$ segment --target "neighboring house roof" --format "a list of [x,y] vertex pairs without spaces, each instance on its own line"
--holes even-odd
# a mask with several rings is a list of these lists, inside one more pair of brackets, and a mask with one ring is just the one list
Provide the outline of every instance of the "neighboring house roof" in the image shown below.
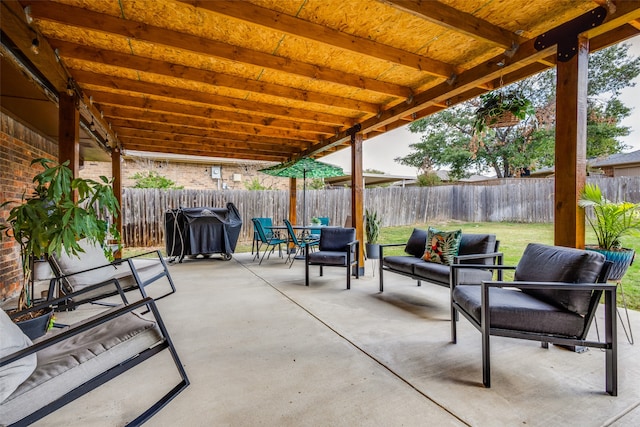
[[614,154],[604,158],[600,158],[589,160],[589,166],[594,167],[610,167],[614,166],[636,164],[640,164],[640,150],[639,150],[628,153],[620,153]]

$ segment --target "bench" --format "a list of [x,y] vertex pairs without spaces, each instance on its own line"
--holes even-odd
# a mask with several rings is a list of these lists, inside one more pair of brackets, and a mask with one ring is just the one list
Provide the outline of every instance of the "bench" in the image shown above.
[[[47,332],[44,336],[31,342],[3,310],[0,314],[0,328],[2,335],[0,342],[0,426],[26,426],[40,419],[164,350],[168,350],[178,371],[180,382],[134,420],[130,421],[130,425],[139,425],[149,419],[189,385],[189,381],[153,299],[145,298],[129,305],[120,305],[69,326]],[[65,301],[68,295],[28,309],[35,310]],[[139,310],[147,310],[152,314],[145,316],[138,314]],[[20,316],[23,312],[11,313],[11,317]]]
[[[419,287],[423,281],[446,287],[450,287],[451,270],[449,265],[426,261],[422,258],[425,252],[428,233],[424,230],[415,228],[406,243],[380,245],[379,281],[380,292],[384,291],[384,272],[396,273],[417,280]],[[453,259],[453,264],[476,264],[497,265],[502,264],[503,254],[498,252],[499,242],[494,234],[474,234],[462,233],[458,253]],[[461,269],[457,271],[457,283],[479,283],[483,280],[491,280],[492,274],[490,270],[470,269]],[[400,255],[384,256],[384,248],[396,247],[405,246],[405,252],[409,255]]]

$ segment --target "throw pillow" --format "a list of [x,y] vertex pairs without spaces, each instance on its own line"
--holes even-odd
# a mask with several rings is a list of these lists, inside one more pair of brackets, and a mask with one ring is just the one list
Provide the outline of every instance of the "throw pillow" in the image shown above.
[[[2,402],[14,392],[16,388],[26,380],[32,374],[36,367],[37,363],[37,357],[35,353],[17,360],[10,364],[0,368],[0,402]],[[3,310],[0,309],[0,358],[10,355],[31,345],[31,341]]]
[[457,256],[459,249],[462,234],[462,230],[450,231],[442,231],[429,227],[427,238],[427,243],[423,258],[426,261],[434,262],[447,265],[451,265],[455,256]]

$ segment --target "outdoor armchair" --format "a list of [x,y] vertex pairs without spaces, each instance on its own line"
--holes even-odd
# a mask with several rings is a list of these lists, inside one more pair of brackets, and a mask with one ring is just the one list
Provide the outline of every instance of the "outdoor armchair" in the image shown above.
[[[121,288],[126,292],[137,289],[143,298],[148,296],[145,288],[149,285],[162,279],[169,284],[170,291],[156,298],[156,300],[174,293],[176,288],[160,251],[151,251],[131,257],[120,259],[110,262],[106,257],[101,247],[86,240],[81,240],[80,244],[84,251],[75,256],[64,253],[50,256],[49,261],[53,275],[49,288],[49,298],[53,298],[57,287],[59,295],[70,294],[76,292],[88,286],[113,279],[117,279]],[[82,301],[91,300],[98,300],[118,293],[118,289],[114,287],[110,289],[104,288],[82,295]],[[68,305],[72,305],[73,300],[69,298]]]
[[342,267],[346,269],[346,288],[350,289],[352,269],[355,265],[355,276],[359,279],[358,258],[360,247],[360,243],[356,238],[355,228],[325,227],[321,233],[317,251],[313,252],[307,251],[305,258],[305,285],[309,287],[309,268],[312,264],[320,266],[320,276],[323,276],[323,266],[334,267]]
[[[130,425],[139,425],[149,419],[189,385],[188,378],[153,299],[145,298],[130,305],[120,305],[63,328],[50,331],[32,343],[12,321],[3,310],[0,314],[0,328],[2,332],[0,343],[0,425],[15,426],[26,426],[42,418],[164,350],[168,350],[180,378],[176,385],[135,419],[130,421]],[[63,303],[67,296],[78,300],[80,295],[74,294],[55,299],[11,315],[15,317],[27,311],[33,311]],[[142,317],[138,312],[145,309],[152,314]],[[152,375],[146,381],[155,381]],[[141,401],[145,402],[145,396],[140,396]],[[98,285],[92,285],[79,293]]]
[[[540,341],[545,349],[551,343],[567,346],[580,346],[600,348],[605,353],[606,391],[613,396],[617,395],[617,368],[616,307],[616,285],[606,283],[609,273],[610,263],[599,253],[577,249],[530,243],[516,267],[498,265],[490,266],[494,270],[515,270],[513,281],[484,281],[480,284],[456,285],[455,274],[458,269],[475,268],[468,264],[452,264],[451,299],[451,331],[453,344],[457,341],[456,326],[457,313],[461,314],[482,333],[483,385],[490,388],[490,335]],[[604,316],[605,326],[604,341],[587,339],[587,334],[604,291]],[[479,269],[487,265],[477,265]]]

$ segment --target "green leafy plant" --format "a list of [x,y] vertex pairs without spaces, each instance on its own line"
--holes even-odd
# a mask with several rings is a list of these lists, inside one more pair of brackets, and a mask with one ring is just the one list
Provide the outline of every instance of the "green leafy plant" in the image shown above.
[[[31,305],[33,301],[27,285],[31,276],[31,259],[38,259],[52,253],[60,253],[64,250],[69,255],[76,255],[83,251],[78,241],[85,238],[103,245],[108,236],[119,243],[120,236],[116,226],[108,217],[116,218],[119,213],[119,205],[109,181],[106,177],[100,177],[101,182],[89,179],[75,178],[68,166],[69,162],[58,164],[48,159],[40,158],[32,161],[31,165],[39,164],[44,170],[33,177],[34,186],[30,194],[25,191],[21,201],[5,201],[0,207],[4,208],[13,205],[4,224],[0,224],[1,235],[15,240],[20,248],[23,273],[23,287],[17,308],[22,309]],[[105,253],[111,256],[111,251],[105,248]]]
[[130,178],[136,181],[134,188],[146,188],[169,189],[182,189],[184,186],[177,186],[174,181],[160,174],[156,171],[147,171],[143,172],[137,172]]
[[380,232],[380,228],[382,220],[376,211],[371,211],[367,209],[365,211],[365,232],[368,244],[376,244],[378,240]]
[[600,188],[594,184],[586,184],[580,195],[578,203],[580,207],[593,209],[593,217],[587,215],[587,219],[596,236],[599,248],[606,250],[617,250],[621,249],[620,238],[630,234],[638,234],[640,231],[640,203],[622,202],[613,202],[606,199],[603,195]]
[[475,119],[473,125],[474,129],[478,132],[482,132],[488,127],[492,127],[498,125],[504,114],[511,113],[518,121],[524,119],[528,116],[534,114],[535,110],[531,101],[516,91],[495,90],[480,96],[481,104],[475,112]]

